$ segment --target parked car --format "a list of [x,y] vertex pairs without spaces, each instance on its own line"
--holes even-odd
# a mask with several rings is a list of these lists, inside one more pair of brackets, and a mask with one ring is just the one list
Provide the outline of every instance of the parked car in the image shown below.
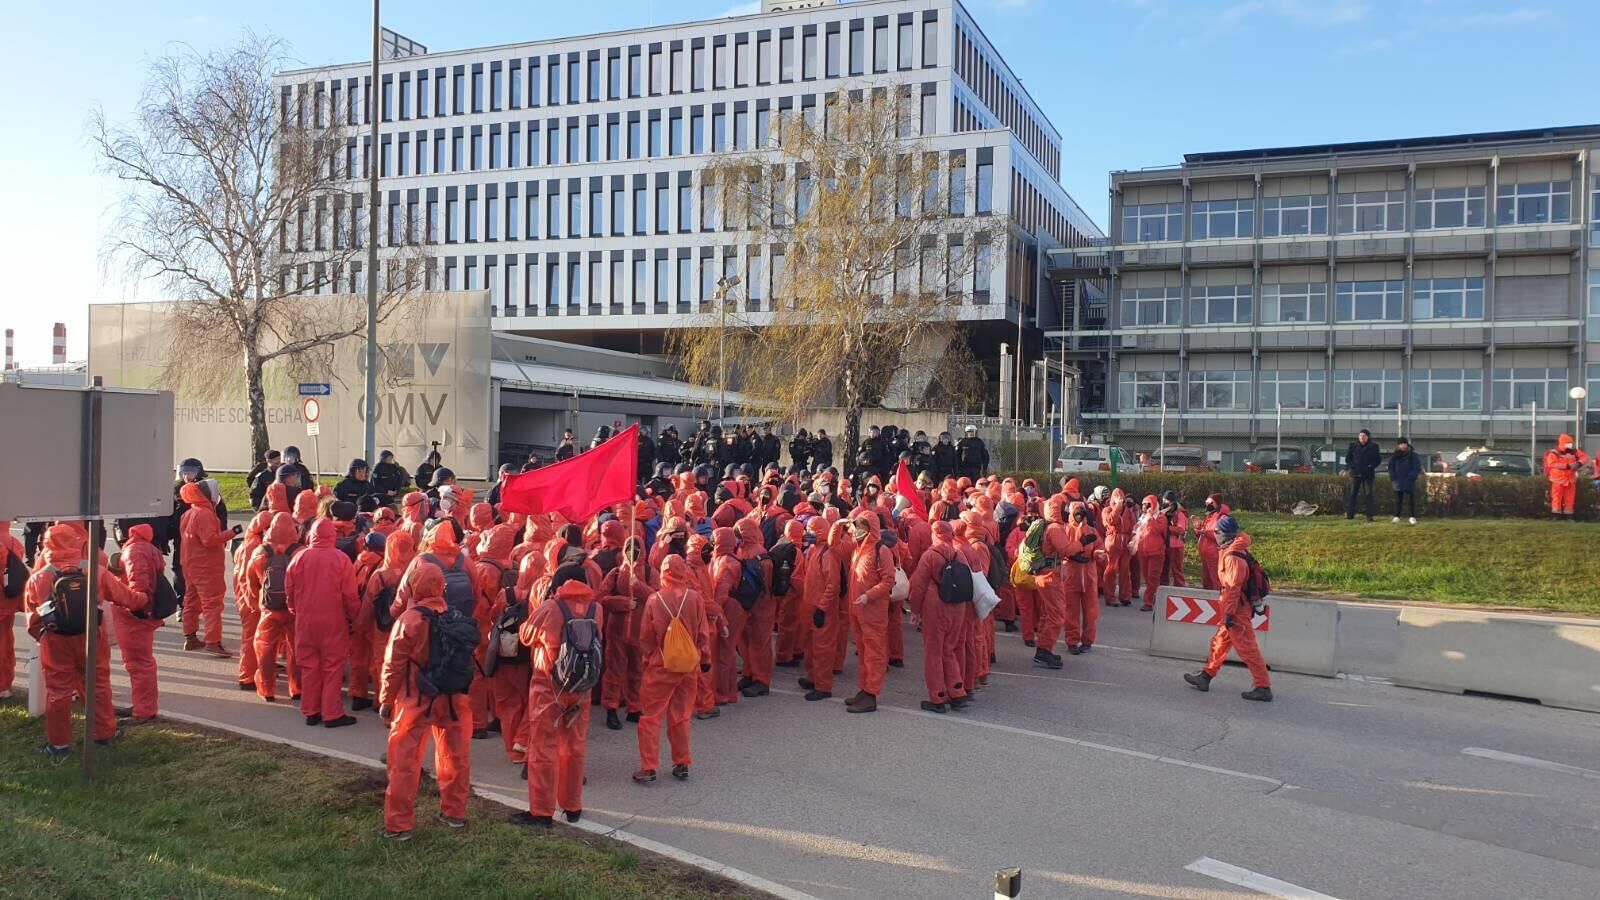
[[1481,449],[1470,453],[1456,468],[1456,476],[1472,480],[1481,480],[1486,477],[1509,476],[1531,476],[1539,473],[1534,461],[1528,454],[1511,451],[1501,451],[1490,449]]
[[1215,470],[1205,447],[1197,445],[1167,445],[1151,454],[1151,470],[1169,472],[1210,472]]
[[1274,445],[1257,448],[1245,463],[1245,471],[1255,473],[1288,474],[1312,474],[1312,456],[1305,446],[1289,445]]
[[1138,472],[1141,467],[1133,454],[1116,445],[1102,444],[1072,444],[1062,448],[1053,471],[1060,473],[1079,472],[1109,472],[1114,457],[1119,472]]

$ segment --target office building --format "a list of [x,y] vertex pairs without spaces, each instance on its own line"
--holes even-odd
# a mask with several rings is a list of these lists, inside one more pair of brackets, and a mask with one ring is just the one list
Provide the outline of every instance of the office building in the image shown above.
[[[1577,423],[1571,388],[1599,389],[1600,335],[1599,178],[1591,161],[1600,144],[1600,125],[1185,155],[1183,165],[1110,174],[1109,237],[1091,247],[1050,251],[1050,270],[1063,321],[1048,330],[1051,348],[1082,374],[1078,427],[1145,451],[1165,441],[1205,445],[1234,468],[1251,448],[1276,443],[1280,417],[1284,444],[1342,446],[1363,426],[1388,446],[1401,433],[1428,451],[1485,445],[1527,449],[1535,418],[1540,446]],[[1600,418],[1590,417],[1586,433],[1600,432]]]

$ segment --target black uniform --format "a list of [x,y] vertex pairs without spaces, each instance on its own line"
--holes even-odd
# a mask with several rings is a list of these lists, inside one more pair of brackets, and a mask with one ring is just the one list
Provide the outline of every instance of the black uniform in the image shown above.
[[334,495],[336,500],[348,502],[359,505],[359,501],[364,497],[374,493],[374,485],[370,480],[364,481],[355,479],[352,475],[348,475],[334,487]]
[[808,463],[809,456],[811,452],[811,442],[809,437],[802,431],[792,438],[789,445],[792,467],[805,469]]
[[379,496],[381,504],[389,505],[395,503],[399,498],[410,476],[404,468],[393,462],[380,462],[373,468],[372,479],[374,490]]
[[810,446],[812,466],[814,470],[821,470],[832,466],[834,454],[831,439],[824,435],[814,439]]
[[945,441],[941,441],[933,446],[933,463],[932,473],[935,480],[941,482],[946,478],[955,476],[958,471],[958,465],[956,448],[954,444]]
[[681,443],[675,431],[669,430],[662,434],[656,444],[656,457],[659,462],[675,466],[680,462],[680,449]]
[[263,508],[268,487],[276,480],[277,467],[262,468],[251,476],[249,480],[249,496],[252,509],[259,509]]
[[642,480],[648,478],[654,467],[656,458],[656,443],[641,429],[638,436],[638,449],[636,477]]
[[763,465],[771,464],[775,465],[781,463],[782,449],[782,441],[778,436],[769,432],[760,438],[763,449]]
[[960,475],[975,481],[987,472],[990,460],[986,446],[980,437],[965,437],[956,444],[955,451]]
[[911,459],[908,466],[914,479],[924,472],[929,472],[933,467],[933,447],[927,440],[916,440],[910,446]]

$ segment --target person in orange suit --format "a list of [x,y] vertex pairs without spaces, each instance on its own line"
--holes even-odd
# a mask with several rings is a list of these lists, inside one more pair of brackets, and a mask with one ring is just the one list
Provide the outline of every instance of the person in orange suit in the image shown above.
[[[308,544],[312,523],[318,517],[321,500],[317,491],[305,490],[296,495],[293,504],[292,515],[299,529],[302,544]],[[330,493],[328,502],[330,506],[332,502]]]
[[521,644],[518,631],[536,603],[535,588],[544,572],[544,560],[539,554],[525,554],[509,602],[494,611],[492,620],[500,624],[505,644],[515,643],[515,649],[504,646],[490,646],[486,652],[498,654],[494,671],[489,679],[490,703],[494,717],[499,721],[503,745],[509,761],[519,766],[526,763],[526,727],[530,674],[528,649]]
[[1198,551],[1202,564],[1202,587],[1207,590],[1218,590],[1220,585],[1219,571],[1220,553],[1215,534],[1215,523],[1223,516],[1230,514],[1230,508],[1222,502],[1221,494],[1213,493],[1207,497],[1205,504],[1205,515],[1196,530]]
[[736,556],[741,566],[750,561],[759,561],[762,588],[754,606],[744,617],[743,627],[735,633],[734,646],[743,660],[742,675],[737,684],[740,694],[748,699],[769,694],[774,664],[773,634],[777,613],[777,601],[771,594],[772,564],[766,557],[765,547],[758,522],[750,518],[740,518],[733,529],[738,541]]
[[531,677],[528,716],[528,783],[529,811],[511,816],[515,824],[549,827],[558,806],[571,824],[580,820],[583,807],[582,799],[591,704],[588,694],[559,693],[552,673],[564,639],[565,627],[563,605],[573,618],[592,618],[603,629],[605,615],[594,590],[570,568],[556,573],[552,582],[553,594],[535,609],[519,631],[522,642],[530,648]]
[[940,485],[938,499],[934,501],[929,511],[930,519],[934,521],[952,521],[958,517],[963,508],[961,489],[957,481],[952,478],[946,478]]
[[158,579],[164,576],[165,558],[153,544],[153,529],[146,523],[130,528],[122,546],[117,573],[130,591],[131,606],[112,605],[112,624],[130,684],[132,699],[131,707],[116,710],[119,717],[128,718],[132,724],[148,722],[156,717],[159,711],[159,696],[157,666],[153,650],[154,633],[165,621],[150,615]]
[[[180,550],[185,583],[182,623],[186,639],[185,650],[201,650],[222,658],[232,658],[222,644],[222,609],[225,593],[226,544],[237,532],[225,529],[215,513],[215,500],[201,482],[188,482],[180,490],[179,498],[189,505],[180,520],[181,541]],[[199,634],[203,617],[204,637]]]
[[1106,606],[1131,606],[1132,590],[1130,572],[1133,561],[1130,547],[1134,523],[1133,514],[1127,503],[1127,497],[1120,487],[1111,492],[1110,499],[1101,512],[1101,523],[1107,559],[1103,577],[1103,589]]
[[[507,605],[506,591],[516,585],[517,573],[508,559],[515,544],[515,531],[508,526],[492,524],[492,508],[484,502],[474,506],[474,515],[480,525],[487,521],[478,509],[487,514],[488,527],[478,535],[478,555],[471,565],[475,595],[473,614],[481,635],[488,635],[497,617]],[[491,684],[489,678],[478,678],[473,681],[469,696],[473,712],[473,739],[486,739],[491,731]],[[486,640],[478,645],[476,654],[480,672],[484,671],[485,658],[490,649]]]
[[[1039,591],[1033,588],[1014,586],[1011,590],[1024,645],[1031,648],[1036,646],[1037,628],[1039,609]],[[1018,558],[1021,546],[1034,522],[1042,518],[1038,500],[1030,500],[1025,507],[1021,521],[1011,532],[1005,543],[1008,565]]]
[[1576,446],[1572,435],[1563,433],[1559,436],[1556,447],[1548,451],[1544,457],[1544,469],[1550,483],[1551,512],[1553,517],[1571,521],[1573,516],[1577,482],[1581,471],[1588,462],[1587,454]]
[[795,518],[789,518],[783,523],[781,543],[786,542],[795,547],[794,565],[787,594],[776,599],[778,635],[774,666],[789,668],[800,666],[809,649],[808,633],[809,625],[803,619],[809,612],[808,600],[805,595],[805,556],[804,552],[805,524]]
[[[630,568],[624,554],[624,543],[627,539],[627,527],[621,520],[613,518],[601,523],[598,535],[599,545],[591,556],[604,573],[598,589],[607,613],[606,632],[603,637],[605,658],[600,689],[601,704],[606,713],[606,727],[610,730],[621,730],[623,707],[637,708],[637,694],[629,694],[630,680],[637,667],[637,646],[629,643],[630,617],[634,608],[650,595],[651,590],[638,576],[642,567],[635,565]],[[637,722],[636,713],[629,718]]]
[[971,578],[984,577],[976,569],[978,562],[977,555],[956,546],[955,531],[949,522],[939,520],[932,527],[932,545],[920,556],[911,576],[909,598],[913,611],[921,621],[924,650],[924,680],[929,698],[921,702],[921,708],[930,712],[945,713],[950,703],[958,699],[965,705],[968,688],[960,659],[963,604],[943,602],[940,594],[944,570],[949,563],[958,562],[971,570]]
[[435,755],[434,773],[440,796],[440,819],[451,828],[464,827],[471,788],[469,745],[472,726],[469,698],[464,693],[423,697],[415,686],[415,676],[429,663],[431,623],[426,613],[436,616],[445,612],[443,575],[436,567],[429,566],[417,572],[411,583],[414,604],[396,620],[383,662],[379,691],[380,715],[389,725],[386,758],[388,780],[384,803],[384,837],[407,841],[415,824],[415,807],[422,766],[421,756],[424,744],[431,736]]
[[354,568],[359,608],[351,627],[349,689],[352,711],[359,711],[375,707],[374,695],[378,680],[373,673],[381,669],[381,660],[387,635],[375,627],[370,599],[367,593],[373,574],[382,566],[387,543],[384,535],[373,530],[363,536]]
[[1082,552],[1082,545],[1072,540],[1065,521],[1063,501],[1059,494],[1047,499],[1044,510],[1047,524],[1042,543],[1043,556],[1060,561],[1060,565],[1039,574],[1039,615],[1036,637],[1035,665],[1058,670],[1063,664],[1061,656],[1052,651],[1065,626],[1067,605],[1082,588],[1074,588],[1067,576],[1065,564],[1068,559]]
[[1168,563],[1169,535],[1169,519],[1159,507],[1155,495],[1147,495],[1142,502],[1142,514],[1134,533],[1133,548],[1141,568],[1141,579],[1144,593],[1141,611],[1153,611],[1156,595],[1162,583],[1163,573]]
[[[352,629],[358,634],[364,629],[368,632],[368,641],[371,651],[368,661],[369,671],[369,683],[381,687],[381,673],[385,650],[392,632],[378,627],[376,617],[380,604],[387,611],[391,606],[401,580],[415,554],[410,534],[403,530],[396,530],[385,540],[383,560],[361,586],[361,610]],[[356,697],[355,654],[352,650],[352,698]],[[353,709],[364,709],[353,700]]]
[[334,522],[319,518],[312,527],[309,546],[295,556],[288,566],[286,581],[288,609],[295,619],[294,644],[303,687],[301,709],[307,726],[342,727],[356,723],[355,717],[345,714],[342,699],[342,680],[350,649],[350,631],[360,609],[353,564],[345,553],[337,548]]
[[[961,608],[960,657],[965,684],[970,686],[965,701],[952,701],[953,706],[959,709],[972,699],[973,692],[979,687],[987,684],[994,647],[993,617],[981,621],[977,618],[976,604]],[[975,509],[963,513],[958,521],[952,523],[957,545],[978,565],[977,576],[986,579],[993,550],[988,526],[993,524],[992,515],[982,513]]]
[[[236,612],[240,621],[240,647],[237,679],[240,691],[255,691],[255,676],[258,665],[255,649],[255,634],[261,615],[260,609],[252,605],[245,583],[250,562],[265,539],[274,515],[271,511],[263,510],[255,515],[243,535],[243,539],[234,557],[234,596]],[[269,486],[269,504],[272,487],[283,488],[277,484]]]
[[[87,672],[85,636],[61,634],[47,629],[39,609],[51,600],[58,577],[84,572],[85,540],[83,532],[67,524],[57,524],[46,530],[40,568],[32,574],[26,584],[23,603],[28,633],[38,641],[44,685],[46,743],[39,750],[59,763],[69,751],[72,738],[72,708],[75,697],[85,695]],[[92,738],[103,745],[118,735],[110,681],[110,648],[105,629],[96,629],[97,651],[95,678],[96,692],[95,707],[86,714],[92,721]],[[99,582],[103,600],[125,608],[137,608],[139,600],[99,561]],[[81,614],[87,622],[87,608]]]
[[406,494],[402,502],[402,514],[400,528],[411,535],[414,548],[422,546],[430,511],[430,504],[428,496],[420,490]]
[[1222,554],[1219,570],[1221,587],[1217,611],[1223,617],[1213,638],[1207,663],[1199,672],[1184,674],[1185,681],[1202,692],[1209,690],[1210,684],[1222,668],[1230,648],[1245,663],[1252,677],[1253,689],[1242,693],[1243,699],[1266,702],[1273,700],[1269,671],[1256,640],[1252,604],[1245,599],[1244,590],[1249,578],[1250,568],[1247,555],[1252,542],[1250,536],[1240,530],[1237,520],[1230,515],[1218,519],[1215,531]]
[[882,545],[878,515],[864,511],[850,520],[850,530],[855,546],[851,563],[847,594],[850,599],[851,632],[859,653],[858,693],[845,703],[849,713],[875,713],[888,665],[886,628],[888,619],[889,596],[895,581],[895,564],[892,551]]
[[[636,783],[655,781],[660,752],[660,730],[665,719],[670,747],[673,778],[687,780],[692,762],[690,742],[692,717],[698,674],[710,671],[712,629],[704,616],[705,604],[696,587],[697,581],[683,557],[671,554],[664,559],[660,571],[661,588],[651,595],[640,611],[639,643],[643,657],[643,676],[640,695],[642,712],[637,729],[641,768],[632,775]],[[674,618],[694,642],[700,658],[700,672],[675,673],[666,671],[662,656],[663,641]]]
[[716,702],[716,657],[721,640],[728,628],[716,590],[712,541],[698,534],[692,534],[688,540],[685,558],[693,575],[698,579],[704,603],[704,612],[713,632],[711,638],[713,671],[701,673],[696,693],[695,718],[703,720],[720,717],[720,709]]
[[1160,508],[1168,523],[1168,541],[1166,564],[1163,570],[1163,584],[1178,586],[1186,586],[1185,573],[1184,574],[1186,543],[1189,529],[1189,516],[1183,508],[1176,492],[1169,490],[1162,494]]
[[[9,598],[0,590],[0,699],[10,699],[15,673],[16,663],[14,629],[14,616],[22,611],[23,594]],[[10,534],[11,521],[0,519],[0,580],[6,571],[12,556],[22,562],[26,559],[25,546]]]
[[820,515],[808,525],[817,537],[813,546],[807,550],[806,569],[806,594],[809,604],[811,647],[805,658],[807,674],[799,683],[809,702],[831,698],[835,677],[842,668],[850,631],[849,572],[854,549],[848,523],[842,520],[830,521]]
[[1082,502],[1073,502],[1069,508],[1067,529],[1069,541],[1077,543],[1082,548],[1079,554],[1068,559],[1063,566],[1063,576],[1067,585],[1066,598],[1065,637],[1068,653],[1074,655],[1089,651],[1096,639],[1099,614],[1099,573],[1095,557],[1104,552],[1099,547],[1099,536],[1094,527],[1087,505]]
[[371,531],[382,535],[386,538],[400,528],[400,523],[397,513],[391,506],[381,506],[372,514]]
[[255,634],[255,655],[257,664],[255,684],[258,695],[267,702],[274,702],[276,697],[277,661],[280,650],[286,653],[290,696],[293,701],[301,698],[300,679],[293,648],[294,618],[287,604],[286,579],[287,565],[300,550],[299,531],[290,513],[275,513],[267,531],[265,540],[257,549],[247,567],[245,585],[249,606],[260,614]]

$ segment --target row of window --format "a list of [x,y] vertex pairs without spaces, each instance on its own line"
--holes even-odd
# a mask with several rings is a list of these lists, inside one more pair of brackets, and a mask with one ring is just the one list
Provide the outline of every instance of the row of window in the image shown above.
[[[1494,222],[1498,225],[1568,223],[1572,218],[1570,181],[1501,184],[1497,191]],[[1334,234],[1406,231],[1406,191],[1400,190],[1338,193],[1334,198]],[[1486,211],[1485,187],[1416,189],[1412,229],[1421,230],[1484,226]],[[1329,196],[1319,194],[1262,198],[1260,237],[1329,234]],[[1193,201],[1189,205],[1188,240],[1255,237],[1256,200]],[[1130,243],[1185,240],[1183,202],[1123,206],[1122,215],[1122,241]]]
[[[1121,327],[1193,325],[1253,324],[1253,293],[1251,285],[1190,287],[1187,322],[1183,317],[1183,292],[1181,288],[1142,288],[1122,290]],[[1411,320],[1481,320],[1484,315],[1484,277],[1413,279]],[[1335,322],[1404,322],[1404,282],[1400,280],[1335,282],[1333,313]],[[1324,282],[1261,285],[1260,323],[1324,323],[1328,321],[1328,285]]]
[[1255,410],[1264,413],[1278,410],[1327,410],[1330,403],[1334,410],[1396,410],[1405,398],[1406,408],[1413,411],[1483,412],[1484,391],[1488,388],[1491,410],[1522,410],[1535,403],[1541,411],[1567,409],[1568,370],[1564,368],[1517,368],[1493,368],[1486,386],[1483,368],[1412,368],[1409,373],[1399,368],[1358,368],[1323,370],[1202,371],[1190,369],[1184,382],[1176,370],[1119,372],[1119,408],[1123,410],[1160,409],[1177,410],[1182,397],[1190,411],[1250,411],[1254,387]]
[[[869,74],[868,31],[870,27],[870,73],[937,67],[939,59],[937,12],[925,11],[919,26],[913,14],[899,14],[892,27],[888,16],[836,22],[616,48],[598,49],[385,74],[381,79],[380,118],[386,122],[455,115],[665,95]],[[343,121],[347,125],[370,123],[370,77],[314,82],[306,98],[307,85],[281,87],[282,115],[304,127],[308,116],[317,128]]]
[[963,28],[958,26],[955,32],[954,66],[956,75],[973,90],[978,100],[990,109],[1002,126],[1009,129],[1053,178],[1060,180],[1060,151],[1044,128],[1035,120],[1022,100],[1012,92],[996,66]]

